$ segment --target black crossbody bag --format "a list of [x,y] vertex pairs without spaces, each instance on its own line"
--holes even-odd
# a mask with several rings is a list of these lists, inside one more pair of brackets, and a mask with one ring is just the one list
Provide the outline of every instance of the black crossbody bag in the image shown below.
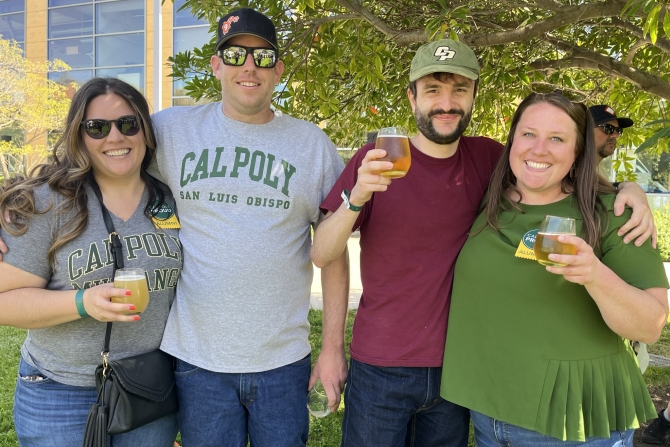
[[[128,432],[178,411],[178,407],[174,376],[174,358],[163,351],[157,350],[113,361],[108,361],[110,339],[112,326],[110,321],[106,327],[103,352],[101,352],[102,362],[96,369],[95,374],[98,395],[96,403],[90,409],[86,424],[83,447],[107,447],[108,436]],[[109,236],[110,250],[114,260],[112,278],[118,268],[123,268],[122,244],[119,235],[115,231],[111,217],[103,202],[101,193],[97,184],[92,180],[92,186],[101,205],[104,220]]]

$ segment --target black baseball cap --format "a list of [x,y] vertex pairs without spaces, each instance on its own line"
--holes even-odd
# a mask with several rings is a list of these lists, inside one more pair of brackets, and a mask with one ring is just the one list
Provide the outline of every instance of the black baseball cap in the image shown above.
[[240,8],[224,16],[219,20],[217,32],[218,38],[215,51],[219,50],[223,43],[237,35],[253,35],[261,38],[267,41],[274,49],[279,50],[278,46],[275,26],[270,19],[261,13],[249,8]]
[[631,127],[635,123],[629,118],[625,118],[617,117],[615,112],[610,106],[606,105],[595,105],[588,108],[596,125],[600,124],[605,123],[612,120],[618,120],[618,127],[623,128]]

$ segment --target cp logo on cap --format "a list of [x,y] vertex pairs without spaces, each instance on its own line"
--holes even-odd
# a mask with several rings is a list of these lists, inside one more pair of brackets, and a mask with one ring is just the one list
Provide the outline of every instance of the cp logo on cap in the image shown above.
[[436,49],[434,56],[435,56],[439,57],[438,61],[443,61],[449,59],[451,59],[455,57],[455,51],[450,50],[450,46],[441,46]]
[[229,31],[231,27],[231,23],[238,22],[239,18],[238,16],[232,16],[222,24],[222,34],[225,35]]

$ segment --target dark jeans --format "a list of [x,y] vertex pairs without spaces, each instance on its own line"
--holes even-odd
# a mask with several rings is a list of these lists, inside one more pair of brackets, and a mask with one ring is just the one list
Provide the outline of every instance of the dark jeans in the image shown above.
[[366,364],[352,359],[345,394],[345,410],[343,422],[342,447],[403,447],[407,446],[426,447],[466,447],[469,427],[469,410],[442,399],[439,392],[442,367],[379,367]]
[[310,371],[310,355],[298,361],[273,370],[255,373],[219,373],[206,370],[177,359],[175,375],[180,408],[179,419],[183,447],[246,447],[248,440],[253,447],[294,447],[305,446],[308,434],[309,420],[306,406]]

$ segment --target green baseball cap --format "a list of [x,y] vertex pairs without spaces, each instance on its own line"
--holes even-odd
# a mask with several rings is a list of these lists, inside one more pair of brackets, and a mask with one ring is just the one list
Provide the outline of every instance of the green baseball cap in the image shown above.
[[409,78],[411,82],[432,73],[444,72],[457,74],[473,80],[478,79],[480,70],[479,64],[476,55],[468,46],[461,42],[449,39],[442,39],[421,46],[417,51],[412,61]]

